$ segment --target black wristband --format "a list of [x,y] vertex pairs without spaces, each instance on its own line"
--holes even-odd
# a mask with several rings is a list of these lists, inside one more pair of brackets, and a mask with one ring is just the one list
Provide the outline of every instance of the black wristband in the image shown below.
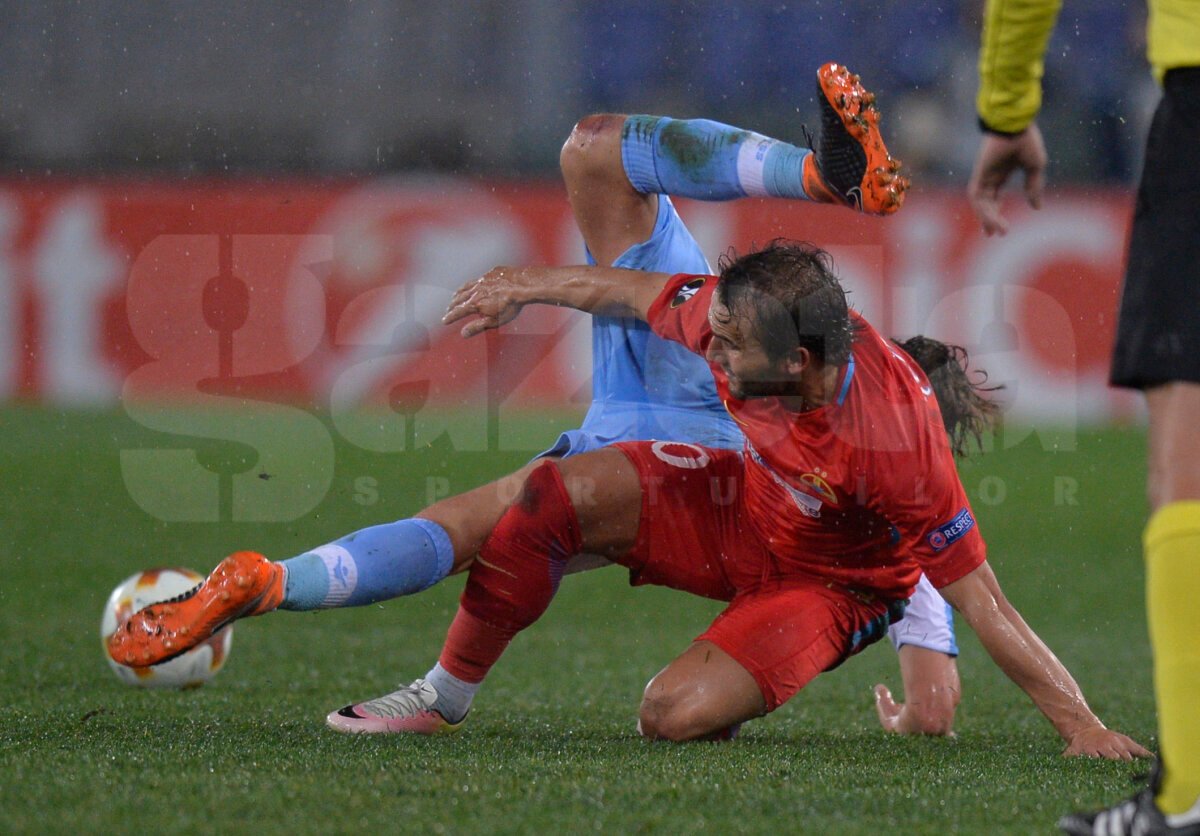
[[978,124],[981,131],[987,133],[1006,138],[1014,138],[1024,133],[1027,129],[1027,127],[1017,131],[1003,131],[992,127],[987,124],[981,116],[978,119]]

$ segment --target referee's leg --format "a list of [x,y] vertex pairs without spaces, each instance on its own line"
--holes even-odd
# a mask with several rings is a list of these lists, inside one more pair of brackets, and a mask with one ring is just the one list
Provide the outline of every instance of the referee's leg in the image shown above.
[[1200,187],[1200,172],[1178,165],[1179,138],[1200,136],[1200,68],[1173,69],[1164,77],[1164,92],[1151,125],[1132,226],[1111,377],[1112,384],[1144,391],[1149,411],[1148,491],[1151,515],[1143,535],[1146,574],[1147,618],[1153,653],[1162,777],[1157,803],[1168,816],[1182,813],[1200,802],[1200,714],[1195,709],[1195,695],[1200,692],[1200,561],[1200,432],[1195,421],[1200,409],[1200,216],[1195,212],[1195,195]]
[[1146,390],[1150,421],[1149,448],[1149,490],[1152,515],[1143,536],[1147,571],[1147,614],[1155,664],[1155,688],[1158,712],[1160,752],[1164,768],[1162,788],[1158,797],[1159,806],[1167,815],[1184,813],[1200,800],[1200,713],[1195,708],[1196,693],[1200,693],[1200,596],[1200,434],[1196,427],[1196,416],[1200,414],[1200,383],[1173,382]]

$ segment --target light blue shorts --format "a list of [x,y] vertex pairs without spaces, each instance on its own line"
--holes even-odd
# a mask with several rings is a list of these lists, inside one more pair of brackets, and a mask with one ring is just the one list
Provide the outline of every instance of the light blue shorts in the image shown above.
[[952,609],[923,574],[902,619],[889,627],[888,636],[897,650],[904,645],[911,645],[955,656],[959,655],[955,637],[953,613]]

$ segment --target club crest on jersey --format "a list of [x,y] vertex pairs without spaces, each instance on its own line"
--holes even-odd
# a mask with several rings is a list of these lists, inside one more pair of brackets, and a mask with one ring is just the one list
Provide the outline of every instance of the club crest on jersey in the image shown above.
[[967,534],[975,525],[975,521],[968,508],[963,508],[953,519],[939,527],[927,535],[927,541],[934,551],[941,551]]
[[[797,508],[805,515],[812,518],[820,518],[823,505],[822,499],[812,495],[790,484],[777,473],[760,455],[753,447],[747,443],[747,447],[753,461],[763,467],[775,483],[784,489]],[[812,487],[812,483],[805,481],[806,486]],[[831,495],[834,493],[825,486]]]
[[800,476],[800,481],[809,487],[819,496],[827,502],[833,505],[837,505],[837,495],[831,487],[824,477],[828,475],[822,471],[805,473]]
[[677,308],[692,298],[705,283],[706,279],[702,277],[693,279],[685,284],[680,288],[670,304],[670,308]]

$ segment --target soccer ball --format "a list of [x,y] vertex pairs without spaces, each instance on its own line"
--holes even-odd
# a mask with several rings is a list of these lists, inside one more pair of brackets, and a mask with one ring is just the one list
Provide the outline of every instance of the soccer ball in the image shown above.
[[[125,684],[145,688],[168,688],[185,689],[199,687],[214,677],[222,667],[228,655],[232,641],[232,625],[227,625],[206,641],[170,661],[150,667],[136,668],[119,664],[104,650],[105,658],[117,677]],[[100,627],[101,644],[131,617],[133,613],[151,604],[161,602],[189,591],[203,580],[203,576],[189,569],[179,568],[159,568],[139,572],[126,579],[112,591],[105,606]]]

